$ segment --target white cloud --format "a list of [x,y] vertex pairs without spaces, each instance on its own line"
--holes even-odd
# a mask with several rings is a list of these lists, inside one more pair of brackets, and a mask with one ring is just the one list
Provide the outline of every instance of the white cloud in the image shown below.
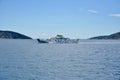
[[88,10],[89,13],[92,13],[97,14],[99,12],[95,10]]
[[111,14],[108,16],[119,17],[120,17],[120,14]]

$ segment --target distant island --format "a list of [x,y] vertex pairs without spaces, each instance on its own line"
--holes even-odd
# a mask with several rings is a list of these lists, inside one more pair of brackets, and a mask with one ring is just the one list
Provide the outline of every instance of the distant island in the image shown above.
[[99,36],[90,38],[91,39],[105,39],[103,40],[110,39],[116,40],[120,39],[120,32],[115,33],[110,35]]
[[[73,39],[67,38],[62,35],[59,34],[57,35],[56,36],[49,39],[43,39],[45,40],[38,39],[37,38],[38,42],[43,43],[78,43],[80,39]],[[21,34],[17,32],[11,31],[4,31],[0,30],[0,39],[32,39],[32,38],[25,35]],[[105,40],[109,39],[116,40],[120,39],[120,32],[118,32],[110,35],[98,36],[89,38],[89,40],[98,39],[96,40],[101,40],[101,39]]]
[[32,38],[22,34],[16,32],[10,31],[1,31],[0,29],[0,38],[5,39],[32,39]]

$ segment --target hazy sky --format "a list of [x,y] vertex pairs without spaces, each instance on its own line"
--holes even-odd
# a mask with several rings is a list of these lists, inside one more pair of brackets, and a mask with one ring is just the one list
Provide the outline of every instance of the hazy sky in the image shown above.
[[93,36],[104,35],[114,33],[120,31],[120,0],[0,0],[0,30],[10,30],[22,33],[34,38],[39,38],[37,37],[44,38],[57,35],[58,34],[62,34],[67,37],[76,38],[88,38]]

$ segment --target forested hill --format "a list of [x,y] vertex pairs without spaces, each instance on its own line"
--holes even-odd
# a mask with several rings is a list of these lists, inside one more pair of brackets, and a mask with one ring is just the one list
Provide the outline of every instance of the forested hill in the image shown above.
[[0,38],[7,39],[32,39],[32,38],[22,34],[16,32],[10,31],[1,31],[0,29]]
[[89,38],[92,39],[120,39],[120,32],[118,32],[116,33],[110,35],[100,36]]

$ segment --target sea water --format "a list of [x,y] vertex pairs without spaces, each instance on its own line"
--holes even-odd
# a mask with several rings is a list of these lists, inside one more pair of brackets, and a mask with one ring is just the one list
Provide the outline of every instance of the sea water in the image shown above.
[[12,40],[1,39],[0,42],[0,80],[120,80],[120,41],[118,40],[82,40],[77,44],[41,44],[39,43],[35,40]]

